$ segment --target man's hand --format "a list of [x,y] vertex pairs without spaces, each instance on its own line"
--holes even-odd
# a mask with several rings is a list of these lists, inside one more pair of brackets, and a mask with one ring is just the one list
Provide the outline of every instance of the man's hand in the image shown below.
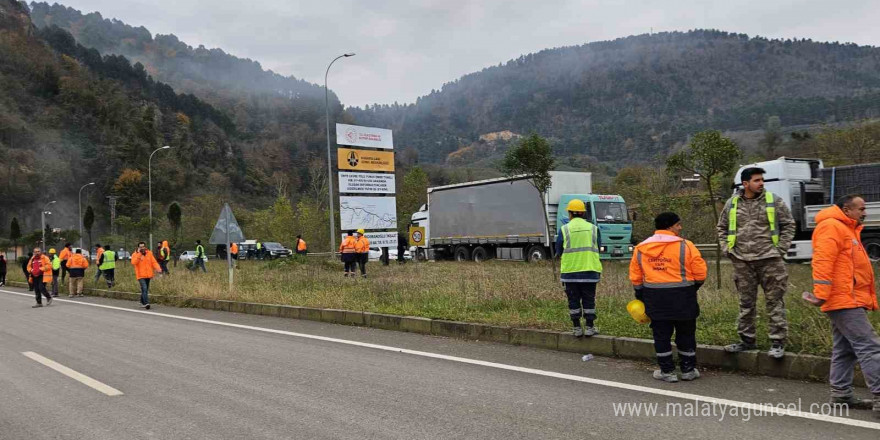
[[825,300],[820,299],[814,296],[812,292],[806,291],[805,290],[802,294],[802,298],[806,301],[816,306],[820,306],[824,304]]

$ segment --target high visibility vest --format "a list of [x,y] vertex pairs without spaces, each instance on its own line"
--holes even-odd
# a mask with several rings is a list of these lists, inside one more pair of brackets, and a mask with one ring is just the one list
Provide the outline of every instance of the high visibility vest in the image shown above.
[[204,248],[202,245],[198,245],[196,249],[197,257],[198,258],[203,260],[207,260],[206,256],[204,252]]
[[103,263],[99,267],[100,271],[101,270],[115,269],[116,263],[116,257],[115,252],[110,250],[106,250],[103,254]]
[[[779,241],[779,233],[778,220],[776,216],[776,212],[774,196],[771,192],[765,190],[765,207],[768,218],[770,224],[771,236],[773,244],[778,247]],[[737,220],[737,209],[739,196],[732,197],[732,204],[729,213],[729,222],[727,239],[728,249],[733,249],[736,242]]]
[[56,255],[55,255],[52,260],[52,269],[56,271],[61,269],[61,259]]
[[256,248],[257,250],[261,250],[262,246],[262,244],[263,243],[260,242],[256,243]]
[[561,274],[589,271],[602,273],[602,267],[597,245],[598,239],[598,232],[596,227],[582,218],[576,217],[562,227],[563,241],[563,252],[561,266]]

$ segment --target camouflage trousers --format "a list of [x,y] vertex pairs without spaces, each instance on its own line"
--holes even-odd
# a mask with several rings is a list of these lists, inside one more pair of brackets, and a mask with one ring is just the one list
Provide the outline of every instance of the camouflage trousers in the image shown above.
[[758,286],[762,288],[764,292],[768,321],[769,338],[774,342],[784,343],[787,336],[788,327],[784,299],[788,284],[788,274],[783,258],[771,258],[753,261],[744,261],[731,256],[734,269],[734,281],[740,297],[740,311],[738,319],[738,334],[744,342],[751,343],[756,342],[756,323]]

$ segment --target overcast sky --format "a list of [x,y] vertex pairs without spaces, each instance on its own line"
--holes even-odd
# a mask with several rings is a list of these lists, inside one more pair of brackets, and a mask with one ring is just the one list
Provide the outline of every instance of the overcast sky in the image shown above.
[[407,103],[464,75],[541,49],[573,45],[651,32],[710,28],[775,38],[810,38],[817,41],[853,42],[864,45],[880,46],[880,0],[726,0],[720,1],[648,0],[561,0],[527,1],[505,0],[366,1],[346,0],[265,0],[258,2],[231,0],[65,0],[60,2],[86,13],[98,11],[106,18],[115,18],[135,26],[143,25],[154,34],[174,34],[191,46],[216,47],[234,55],[259,61],[265,68],[322,85],[326,66],[337,55],[351,51],[357,56],[337,61],[330,73],[329,86],[348,107],[376,103]]

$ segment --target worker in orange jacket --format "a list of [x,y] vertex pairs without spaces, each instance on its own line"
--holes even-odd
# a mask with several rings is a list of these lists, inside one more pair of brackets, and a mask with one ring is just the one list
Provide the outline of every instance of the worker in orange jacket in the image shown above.
[[295,250],[297,255],[306,255],[307,253],[307,245],[305,241],[301,238],[301,235],[297,235],[296,248]]
[[139,242],[137,249],[131,258],[131,263],[135,270],[135,274],[141,289],[141,307],[150,310],[149,297],[149,290],[150,282],[156,272],[161,272],[161,268],[152,253],[147,247],[145,242]]
[[105,251],[104,247],[99,243],[95,244],[96,250],[95,258],[96,266],[96,272],[94,282],[97,283],[102,275],[102,272],[98,263],[100,261],[101,257]]
[[368,239],[365,235],[364,229],[358,229],[355,234],[355,251],[357,255],[357,262],[360,269],[362,278],[366,278],[366,265],[369,260],[369,251],[370,243]]
[[342,261],[344,264],[345,277],[354,277],[356,272],[356,265],[357,259],[355,238],[353,236],[353,232],[349,231],[340,245],[339,250],[341,254]]
[[61,282],[63,286],[63,284],[67,274],[68,273],[67,264],[68,259],[72,256],[72,243],[66,243],[61,251],[59,255],[61,262]]
[[[832,403],[847,404],[852,408],[873,409],[875,417],[880,418],[880,339],[868,319],[867,312],[877,310],[878,305],[873,268],[867,253],[861,242],[861,233],[865,216],[865,200],[859,196],[847,195],[838,200],[836,204],[819,212],[816,218],[817,225],[812,236],[813,257],[812,264],[813,292],[811,297],[807,292],[804,298],[819,306],[831,321],[833,347],[832,351],[830,377]],[[854,368],[857,360],[861,368],[866,383],[873,395],[873,399],[858,399],[854,397],[853,382]]]
[[682,226],[680,216],[671,212],[658,214],[655,220],[655,234],[636,246],[630,263],[629,276],[637,298],[645,303],[646,313],[651,320],[655,350],[660,369],[654,371],[653,378],[668,382],[678,382],[672,355],[671,337],[675,334],[682,380],[694,380],[701,376],[696,367],[696,319],[699,315],[697,292],[706,279],[707,269],[699,251],[692,242],[680,237]]
[[89,267],[89,262],[82,254],[82,250],[78,248],[72,256],[68,260],[66,266],[70,276],[69,291],[68,298],[82,297],[86,269]]
[[41,248],[35,248],[32,257],[27,261],[26,270],[30,280],[32,278],[36,299],[36,303],[33,308],[43,307],[40,297],[45,296],[47,300],[47,306],[52,304],[52,298],[46,287],[47,283],[51,284],[53,279],[52,264],[49,258],[42,254]]

